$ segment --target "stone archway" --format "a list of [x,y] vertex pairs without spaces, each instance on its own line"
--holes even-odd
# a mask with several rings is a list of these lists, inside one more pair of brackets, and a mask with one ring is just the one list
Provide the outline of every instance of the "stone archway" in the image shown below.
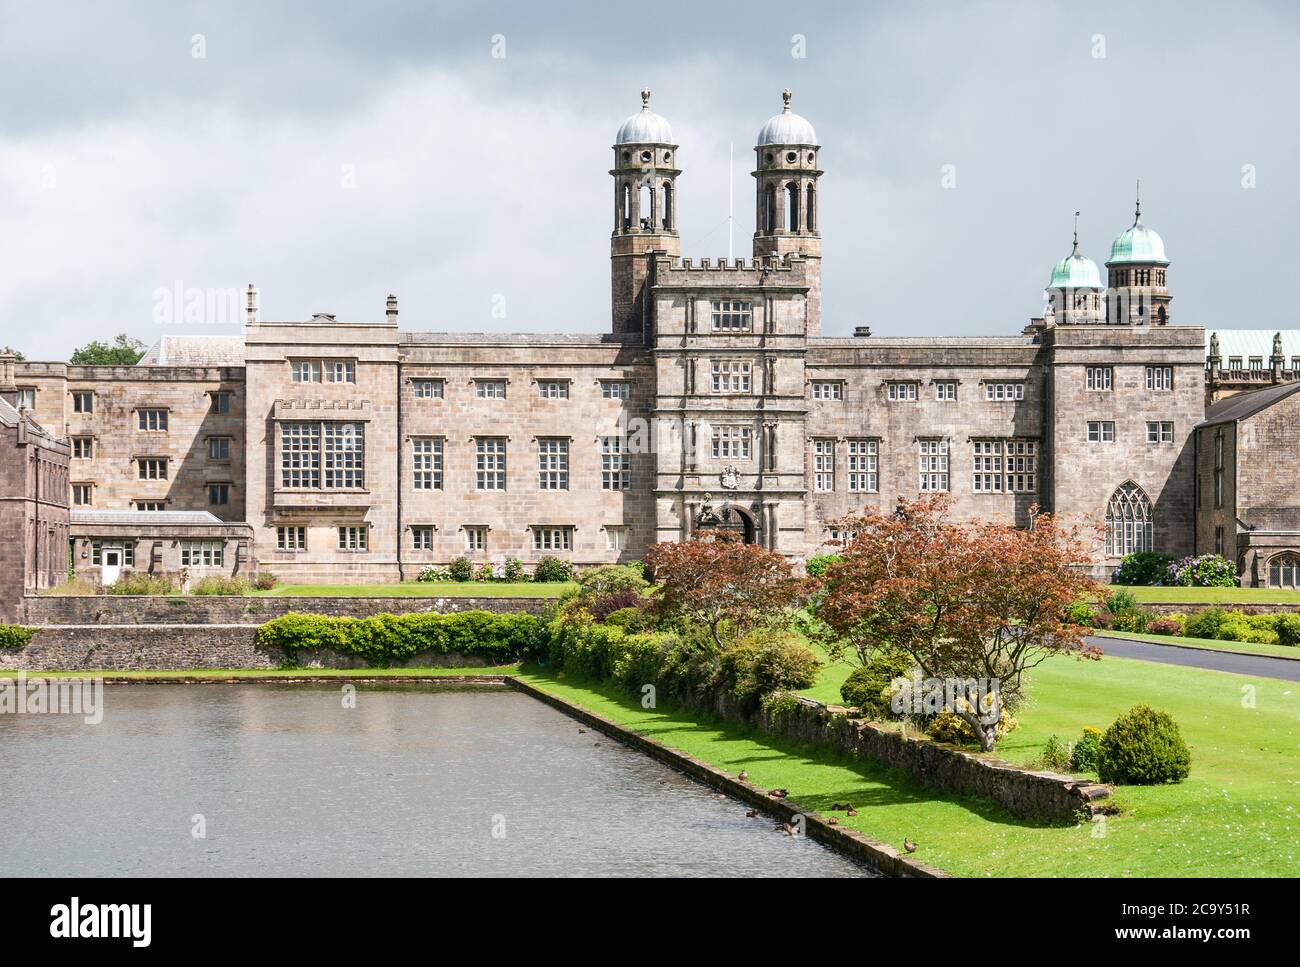
[[761,530],[761,523],[747,507],[730,502],[714,507],[711,502],[711,495],[706,494],[702,505],[696,517],[693,530],[700,535],[717,534],[728,534],[746,544],[759,543],[759,534]]

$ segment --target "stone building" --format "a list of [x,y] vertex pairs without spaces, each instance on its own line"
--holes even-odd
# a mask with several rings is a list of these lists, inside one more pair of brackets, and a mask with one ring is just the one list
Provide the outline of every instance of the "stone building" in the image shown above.
[[1237,562],[1243,586],[1300,588],[1300,490],[1296,485],[1296,455],[1300,437],[1300,381],[1290,381],[1252,392],[1234,394],[1208,407],[1204,420],[1195,430],[1196,467],[1196,541],[1198,553],[1219,553]]
[[18,605],[23,595],[60,585],[68,573],[68,540],[69,534],[68,483],[69,445],[46,431],[33,417],[15,381],[15,357],[6,351],[0,354],[0,622],[12,622],[18,618]]
[[1175,325],[1165,244],[1138,213],[1111,247],[1106,280],[1078,244],[1051,270],[1044,316],[992,336],[880,338],[860,326],[852,336],[825,335],[821,315],[822,149],[812,124],[793,112],[788,91],[782,111],[761,126],[754,150],[756,228],[751,259],[693,259],[680,256],[678,179],[688,170],[666,120],[650,110],[648,90],[612,145],[611,322],[608,333],[540,335],[423,332],[399,329],[397,298],[389,296],[382,321],[344,321],[322,312],[305,321],[262,321],[255,287],[248,287],[244,334],[236,338],[166,337],[135,367],[81,367],[58,363],[20,364],[17,389],[40,420],[70,437],[74,539],[128,540],[134,511],[151,560],[167,567],[164,513],[207,513],[229,526],[223,568],[264,566],[290,581],[397,580],[464,554],[484,564],[556,556],[583,565],[640,558],[651,544],[719,526],[798,560],[834,541],[836,518],[864,509],[891,510],[899,497],[946,491],[958,516],[1027,524],[1034,505],[1099,527],[1096,565],[1101,572],[1135,549],[1191,554],[1197,547],[1194,427],[1206,416],[1206,334],[1202,327]]

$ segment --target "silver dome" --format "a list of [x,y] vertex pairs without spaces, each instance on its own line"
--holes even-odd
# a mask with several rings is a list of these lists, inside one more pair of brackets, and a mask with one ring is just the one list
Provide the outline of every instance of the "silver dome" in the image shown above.
[[760,129],[756,142],[758,146],[771,145],[818,145],[815,129],[808,120],[792,112],[790,106],[792,92],[787,88],[783,93],[784,107],[783,112],[770,118]]
[[619,128],[616,137],[615,144],[673,144],[670,125],[665,118],[649,109],[650,90],[646,88],[641,93],[643,106],[640,112],[627,118]]

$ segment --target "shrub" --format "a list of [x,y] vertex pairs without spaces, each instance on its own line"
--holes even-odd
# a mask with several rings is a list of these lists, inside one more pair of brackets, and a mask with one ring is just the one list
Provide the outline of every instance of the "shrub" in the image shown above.
[[1214,554],[1208,554],[1195,557],[1186,557],[1172,561],[1168,564],[1163,583],[1167,585],[1193,587],[1234,587],[1238,585],[1235,565],[1220,555]]
[[843,559],[837,554],[818,554],[809,558],[805,565],[805,571],[811,577],[822,577],[831,565]]
[[517,613],[498,613],[475,610],[455,613],[383,614],[365,618],[330,617],[311,614],[291,613],[262,624],[257,631],[258,643],[291,652],[327,649],[363,658],[371,667],[385,667],[423,652],[481,656],[496,664],[540,655],[545,649],[547,629],[536,616]]
[[1090,726],[1084,728],[1082,736],[1075,744],[1070,756],[1070,768],[1077,772],[1096,772],[1098,764],[1101,730]]
[[467,582],[473,580],[474,573],[472,564],[466,557],[463,556],[453,559],[448,566],[447,570],[451,581],[460,582]]
[[1115,585],[1154,585],[1160,583],[1165,576],[1169,565],[1173,558],[1167,555],[1151,552],[1140,552],[1127,555],[1123,558],[1118,569],[1114,573],[1112,580]]
[[846,705],[859,708],[868,716],[885,719],[896,718],[884,693],[894,679],[910,675],[915,662],[908,654],[884,652],[876,655],[866,664],[859,667],[852,672],[841,686],[841,696]]
[[1113,615],[1109,625],[1112,630],[1139,633],[1147,630],[1150,616],[1145,612],[1139,611],[1127,612]]
[[[979,744],[979,740],[970,724],[955,712],[943,711],[927,718],[925,725],[926,732],[936,741],[957,744]],[[1003,706],[995,732],[996,738],[1000,739],[1018,727],[1018,722]]]
[[1099,742],[1098,773],[1101,781],[1125,784],[1146,785],[1178,782],[1187,777],[1190,767],[1190,752],[1175,721],[1168,713],[1139,704],[1123,714],[1105,731]]
[[566,582],[572,579],[572,566],[569,562],[550,556],[543,556],[538,561],[534,569],[533,580],[537,582],[548,583]]
[[625,565],[615,564],[599,566],[585,573],[580,581],[579,593],[583,598],[594,597],[600,598],[623,592],[640,592],[649,587],[649,583],[645,580],[642,567],[638,565]]
[[1190,637],[1206,639],[1216,639],[1220,637],[1219,631],[1226,617],[1226,612],[1218,606],[1212,606],[1202,610],[1198,613],[1191,615],[1186,621],[1184,627],[1184,634]]
[[1278,613],[1275,617],[1274,627],[1280,645],[1295,646],[1300,645],[1300,614]]
[[1108,594],[1105,601],[1106,610],[1116,617],[1142,612],[1136,597],[1130,590],[1122,589]]
[[259,571],[256,575],[253,583],[256,589],[264,591],[272,590],[279,583],[276,575],[268,571]]
[[488,563],[484,563],[475,571],[474,579],[481,582],[492,581],[496,578],[494,567]]
[[152,576],[145,572],[124,571],[114,584],[107,589],[107,593],[115,595],[166,595],[178,593],[178,587],[174,578],[166,575]]
[[1270,614],[1248,615],[1239,610],[1226,611],[1218,628],[1217,637],[1222,640],[1270,644],[1277,642],[1278,636],[1274,628],[1274,616]]
[[655,627],[654,615],[651,610],[641,607],[628,607],[611,612],[604,620],[605,624],[621,628],[626,632],[630,634],[651,630]]
[[613,612],[639,608],[644,599],[634,591],[625,590],[603,595],[587,602],[584,606],[597,621],[604,622]]
[[439,567],[432,565],[427,565],[421,569],[418,575],[417,580],[421,582],[441,582],[453,580],[449,569]]
[[747,636],[736,645],[720,654],[717,687],[729,693],[742,713],[750,714],[759,711],[761,696],[778,691],[795,691],[809,687],[815,683],[820,664],[816,656],[798,637],[791,633],[758,632]]
[[26,646],[34,635],[37,629],[16,625],[0,624],[0,650],[19,650]]
[[1070,623],[1086,627],[1091,627],[1095,626],[1096,611],[1085,598],[1077,598],[1066,608],[1066,618]]
[[527,576],[525,568],[520,559],[513,557],[506,560],[502,572],[502,579],[508,582],[517,583],[527,581]]
[[1172,616],[1165,616],[1149,621],[1146,627],[1146,631],[1152,634],[1170,636],[1182,635],[1183,629],[1183,622]]
[[247,594],[252,587],[247,580],[241,577],[231,577],[211,575],[202,578],[191,587],[189,593],[193,595],[204,596],[238,596]]
[[1071,764],[1071,753],[1067,744],[1054,733],[1047,738],[1040,761],[1043,768],[1054,771],[1065,771],[1069,769]]

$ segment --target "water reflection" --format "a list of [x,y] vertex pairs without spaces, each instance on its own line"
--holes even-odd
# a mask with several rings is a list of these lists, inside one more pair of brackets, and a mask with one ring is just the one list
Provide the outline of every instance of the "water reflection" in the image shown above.
[[[865,869],[811,841],[785,837],[766,818],[746,819],[746,808],[578,724],[526,695],[504,691],[448,691],[416,686],[358,686],[355,709],[344,708],[339,687],[265,684],[195,685],[108,685],[104,723],[91,727],[70,716],[0,715],[0,827],[5,833],[0,872],[7,875],[582,875],[865,876]],[[201,821],[207,838],[191,836]]]

